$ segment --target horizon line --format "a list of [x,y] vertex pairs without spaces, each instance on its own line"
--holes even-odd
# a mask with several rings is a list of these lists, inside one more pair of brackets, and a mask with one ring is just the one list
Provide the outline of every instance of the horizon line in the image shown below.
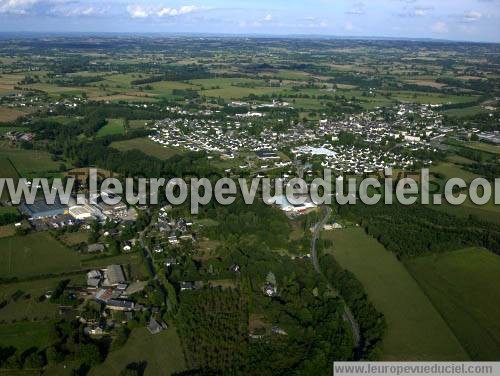
[[500,41],[496,42],[490,41],[479,41],[460,39],[434,38],[430,37],[406,37],[402,36],[398,37],[386,36],[355,36],[328,34],[313,34],[295,33],[283,34],[261,33],[236,33],[228,32],[224,33],[210,32],[192,32],[154,31],[145,32],[131,31],[130,32],[124,31],[14,31],[0,30],[0,35],[10,34],[15,35],[56,35],[60,36],[69,35],[114,35],[147,36],[158,36],[162,35],[169,36],[198,36],[226,38],[230,37],[249,38],[254,38],[299,39],[336,39],[363,40],[382,41],[386,40],[399,41],[429,42],[440,43],[458,43],[481,44],[500,44]]

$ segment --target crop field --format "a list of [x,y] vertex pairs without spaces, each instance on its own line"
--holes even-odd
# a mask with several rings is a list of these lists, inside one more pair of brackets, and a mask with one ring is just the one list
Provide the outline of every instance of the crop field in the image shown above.
[[369,297],[374,304],[386,317],[388,329],[382,348],[384,360],[467,360],[469,357],[440,315],[402,264],[388,251],[374,239],[365,234],[361,228],[350,228],[324,233],[324,238],[333,240],[333,248],[331,252],[335,258],[343,267],[352,272],[362,283],[366,290]]
[[183,352],[179,338],[174,327],[169,327],[168,329],[156,335],[152,335],[144,328],[134,329],[131,334],[129,339],[123,347],[110,353],[104,363],[91,370],[90,376],[104,374],[118,374],[124,369],[127,364],[134,362],[138,363],[143,362],[147,362],[144,375],[168,375],[186,370]]
[[136,138],[128,140],[113,142],[110,146],[116,149],[122,151],[135,150],[133,149],[139,150],[151,156],[161,159],[167,159],[177,154],[181,154],[186,152],[182,149],[171,147],[165,147],[146,138]]
[[405,261],[408,269],[441,314],[472,358],[476,360],[498,360],[500,356],[500,325],[498,319],[500,315],[500,291],[498,287],[500,283],[500,256],[483,249],[471,248],[448,253],[427,256]]
[[24,236],[18,236],[3,238],[0,239],[0,275],[5,278],[10,278],[14,277],[21,278],[31,277],[40,275],[60,273],[78,270],[80,269],[80,259],[77,253],[66,248],[53,238],[50,234],[46,233],[35,233]]

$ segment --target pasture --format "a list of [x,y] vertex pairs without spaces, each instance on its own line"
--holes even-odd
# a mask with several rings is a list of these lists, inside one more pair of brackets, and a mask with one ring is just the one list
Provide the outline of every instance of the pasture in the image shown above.
[[3,238],[0,239],[0,275],[5,278],[26,278],[35,276],[68,272],[74,271],[80,269],[80,258],[77,253],[68,249],[62,245],[47,232],[34,233],[24,236],[18,236]]
[[117,375],[124,369],[127,364],[134,362],[138,363],[143,362],[147,363],[144,374],[145,376],[152,375],[168,375],[179,372],[184,371],[186,367],[183,352],[179,338],[174,327],[169,327],[167,330],[155,335],[150,334],[146,328],[139,328],[133,330],[126,344],[121,348],[115,351],[110,352],[103,363],[91,369],[89,376],[93,375],[112,374]]
[[[72,284],[85,284],[85,273],[75,275],[35,280],[4,284],[0,284],[0,300],[5,300],[9,303],[0,310],[0,321],[8,322],[25,318],[31,321],[37,320],[58,319],[58,305],[50,302],[48,300],[40,301],[37,299],[48,291],[53,291],[61,279],[70,279]],[[24,295],[16,299],[11,298],[15,294],[19,294],[20,291]]]
[[22,352],[32,347],[37,347],[38,349],[42,349],[48,345],[52,322],[48,321],[42,322],[32,322],[26,321],[24,322],[19,322],[8,324],[0,324],[0,346],[13,346]]
[[44,177],[47,175],[52,175],[58,171],[59,167],[59,162],[53,161],[49,154],[44,151],[32,150],[28,150],[12,147],[4,142],[0,144],[0,159],[9,158],[13,165],[22,177]]
[[478,248],[471,248],[443,254],[431,255],[405,261],[408,269],[451,328],[466,350],[474,360],[498,360],[500,356],[500,324],[498,320],[500,316],[500,291],[498,287],[500,283],[500,257],[486,250]]
[[350,228],[324,233],[322,237],[333,240],[333,247],[330,251],[341,266],[355,274],[364,286],[371,301],[386,317],[388,328],[382,347],[382,359],[387,361],[402,360],[467,360],[469,357],[445,322],[415,281],[396,257],[374,239],[370,237],[360,228]]

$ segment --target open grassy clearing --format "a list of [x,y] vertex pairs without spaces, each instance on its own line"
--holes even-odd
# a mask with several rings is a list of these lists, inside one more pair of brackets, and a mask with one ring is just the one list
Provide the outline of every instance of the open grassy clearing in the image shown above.
[[69,232],[62,235],[60,239],[64,243],[69,246],[73,246],[82,243],[87,243],[89,239],[89,235],[90,235],[88,231],[78,231],[76,232]]
[[338,262],[345,268],[355,274],[357,278],[361,281],[374,305],[385,315],[389,327],[382,347],[384,360],[467,360],[468,356],[450,329],[415,281],[395,256],[388,251],[374,239],[365,234],[361,228],[350,228],[324,233],[323,237],[333,240],[333,250],[330,251]]
[[166,147],[152,141],[145,137],[143,138],[138,138],[122,141],[113,142],[110,146],[118,150],[123,151],[133,150],[135,149],[143,152],[151,156],[161,159],[167,159],[175,155],[184,153],[185,151],[180,148],[175,148],[170,146]]
[[98,137],[102,137],[110,135],[123,135],[124,133],[124,126],[123,119],[107,119],[107,124],[98,131],[97,136]]
[[498,360],[500,356],[500,323],[497,319],[500,315],[500,291],[498,287],[500,283],[500,257],[484,249],[472,248],[453,252],[416,258],[405,262],[409,270],[438,310],[450,326],[457,337],[474,360]]
[[169,375],[178,372],[184,371],[186,367],[181,344],[174,327],[169,327],[167,330],[155,335],[150,334],[145,328],[134,329],[131,334],[126,344],[121,348],[110,353],[104,363],[96,367],[91,369],[89,375],[95,375],[110,374],[117,375],[124,369],[127,364],[134,362],[146,362],[145,376],[152,375]]
[[450,116],[457,117],[461,117],[474,115],[482,113],[487,113],[488,111],[483,108],[479,106],[472,106],[470,107],[461,108],[455,109],[451,109],[443,111],[443,114]]

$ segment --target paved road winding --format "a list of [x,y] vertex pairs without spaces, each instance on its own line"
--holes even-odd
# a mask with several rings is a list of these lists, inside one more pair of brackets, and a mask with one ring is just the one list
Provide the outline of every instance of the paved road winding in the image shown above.
[[[323,209],[325,214],[321,221],[315,225],[311,242],[311,257],[314,269],[317,273],[322,274],[322,272],[319,263],[317,252],[317,241],[319,237],[321,230],[328,220],[330,216],[332,211],[330,207],[324,205]],[[344,308],[343,317],[345,321],[348,321],[350,326],[353,337],[354,344],[356,349],[360,349],[361,341],[359,327],[351,311],[347,305],[344,300]],[[329,288],[336,294],[334,295],[341,297],[337,290],[329,283],[328,284]]]

